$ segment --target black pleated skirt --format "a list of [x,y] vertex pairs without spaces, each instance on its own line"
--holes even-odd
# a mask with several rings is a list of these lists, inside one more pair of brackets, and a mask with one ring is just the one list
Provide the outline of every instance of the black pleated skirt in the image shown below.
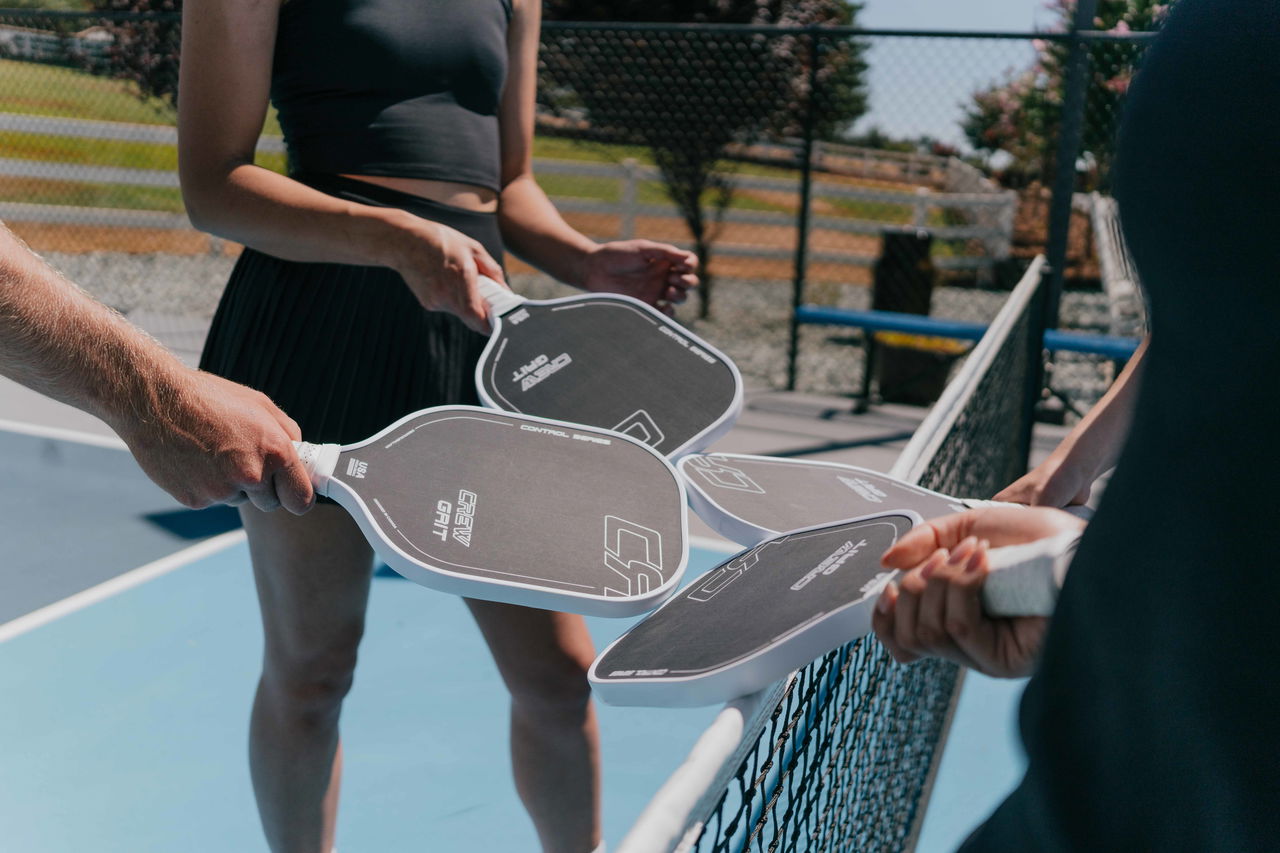
[[[472,331],[451,314],[424,310],[398,274],[388,268],[288,261],[246,248],[235,266],[215,316],[201,359],[202,369],[262,391],[300,424],[305,441],[347,444],[367,438],[405,414],[434,405],[478,403],[473,371],[487,339]],[[496,260],[504,256],[496,214],[464,210],[360,181],[333,176],[297,176],[306,183],[331,195],[366,204],[399,208],[456,229],[483,244]]]

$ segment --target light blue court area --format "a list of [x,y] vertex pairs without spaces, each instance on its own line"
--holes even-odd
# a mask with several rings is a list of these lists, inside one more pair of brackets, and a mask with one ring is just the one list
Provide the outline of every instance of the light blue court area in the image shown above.
[[915,853],[950,853],[982,822],[1017,784],[1025,768],[1025,758],[1016,730],[1016,710],[1027,680],[1000,680],[967,671]]
[[[0,849],[32,853],[179,851],[189,853],[263,850],[244,756],[248,713],[262,647],[246,545],[239,544],[0,644],[0,680],[6,695],[0,721]],[[506,701],[504,687],[461,601],[381,573],[375,578],[357,682],[344,711],[345,774],[338,849],[357,851],[536,851],[536,837],[519,804],[507,768]],[[679,763],[717,709],[673,710],[602,708],[606,834],[619,840],[651,795]],[[632,620],[589,620],[597,644],[607,643]],[[701,573],[723,557],[703,550],[692,557],[691,573]]]

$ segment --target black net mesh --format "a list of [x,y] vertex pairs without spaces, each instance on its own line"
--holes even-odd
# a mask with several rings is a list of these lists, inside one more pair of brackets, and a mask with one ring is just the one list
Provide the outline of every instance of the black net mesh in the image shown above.
[[[924,661],[908,666],[896,665],[877,641],[868,637],[838,649],[800,671],[766,721],[755,744],[738,767],[727,789],[708,817],[695,849],[702,851],[899,851],[908,847],[948,720],[958,669],[942,661]],[[1028,418],[1025,396],[1040,354],[1034,346],[1042,304],[1038,279],[1018,295],[1024,299],[1012,321],[991,333],[999,337],[995,354],[984,370],[972,364],[953,379],[965,388],[929,457],[922,461],[921,485],[958,496],[989,497],[1025,470]]]

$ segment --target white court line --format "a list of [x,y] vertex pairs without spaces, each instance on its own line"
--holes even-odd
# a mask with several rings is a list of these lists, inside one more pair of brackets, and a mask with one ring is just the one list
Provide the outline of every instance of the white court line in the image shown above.
[[215,536],[170,555],[122,574],[104,582],[0,625],[0,644],[63,617],[233,546],[245,540],[244,530],[235,530]]
[[104,436],[77,430],[44,426],[0,418],[0,430],[31,436],[65,441],[112,449],[129,450],[124,441],[115,436]]

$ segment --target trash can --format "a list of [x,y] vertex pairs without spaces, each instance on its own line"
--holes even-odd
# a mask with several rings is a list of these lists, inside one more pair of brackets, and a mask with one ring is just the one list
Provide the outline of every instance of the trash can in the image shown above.
[[[917,227],[891,227],[883,230],[881,253],[873,268],[871,310],[925,315],[929,315],[936,274],[931,257],[932,234],[928,231]],[[879,378],[881,399],[893,402],[906,402],[910,400],[892,399],[891,395],[915,399],[926,395],[913,390],[917,382],[925,382],[919,392],[927,391],[929,384],[925,378],[936,375],[939,369],[948,372],[950,361],[942,368],[930,368],[929,363],[935,355],[927,349],[923,352],[908,346],[885,346],[881,343],[886,332],[864,336],[864,366],[861,398],[855,410],[866,411],[871,399],[872,376]]]
[[931,257],[932,234],[925,229],[909,227],[898,227],[883,229],[881,254],[873,268],[871,309],[925,315],[929,314],[936,273]]
[[883,401],[922,406],[932,405],[940,396],[948,381],[952,367],[956,360],[968,352],[969,344],[955,339],[893,332],[880,332],[875,334],[875,344],[880,352],[877,375],[879,396]]

